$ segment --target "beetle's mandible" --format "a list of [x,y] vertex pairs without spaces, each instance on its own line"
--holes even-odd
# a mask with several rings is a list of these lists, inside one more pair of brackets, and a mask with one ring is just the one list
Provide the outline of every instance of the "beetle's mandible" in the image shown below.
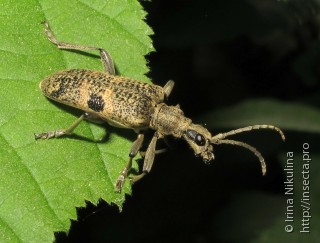
[[45,96],[58,102],[83,110],[84,114],[73,123],[69,128],[37,134],[35,134],[35,139],[46,139],[71,134],[80,122],[85,119],[97,119],[107,122],[111,125],[123,128],[133,129],[138,135],[129,153],[129,162],[121,172],[116,182],[116,191],[121,191],[125,181],[129,174],[132,164],[132,160],[140,150],[144,139],[144,130],[149,129],[154,130],[154,134],[144,155],[144,162],[141,175],[129,177],[132,184],[150,172],[155,157],[157,140],[169,135],[186,140],[195,154],[201,156],[206,164],[214,159],[213,145],[228,144],[244,147],[254,153],[258,158],[261,164],[263,174],[267,173],[264,159],[259,151],[248,144],[238,141],[225,139],[232,135],[257,129],[272,129],[279,133],[284,141],[285,139],[283,132],[278,128],[272,125],[252,125],[212,136],[210,132],[203,126],[192,123],[191,119],[187,118],[179,106],[169,106],[164,103],[165,99],[170,95],[174,85],[174,81],[168,81],[164,87],[146,83],[115,75],[115,70],[113,62],[108,52],[101,48],[86,46],[76,45],[58,41],[53,34],[47,21],[44,21],[45,32],[49,40],[60,49],[89,50],[95,50],[99,51],[104,68],[104,72],[91,70],[75,69],[58,72],[47,77],[40,82],[40,87]]

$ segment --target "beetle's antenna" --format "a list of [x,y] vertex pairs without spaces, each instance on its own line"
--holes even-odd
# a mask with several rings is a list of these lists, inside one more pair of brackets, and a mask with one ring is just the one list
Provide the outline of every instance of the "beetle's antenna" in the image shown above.
[[254,153],[259,160],[261,164],[262,172],[263,175],[267,174],[266,173],[266,166],[265,161],[263,157],[259,151],[255,148],[246,143],[233,140],[229,140],[225,139],[223,140],[216,140],[215,139],[214,144],[226,144],[235,145],[246,148],[247,149]]
[[229,131],[230,132],[222,133],[218,134],[210,139],[213,141],[217,140],[221,140],[229,136],[230,136],[241,133],[246,132],[253,130],[265,129],[269,129],[274,130],[279,133],[283,141],[285,141],[285,136],[281,129],[272,125],[251,125],[253,126],[249,126],[233,130]]

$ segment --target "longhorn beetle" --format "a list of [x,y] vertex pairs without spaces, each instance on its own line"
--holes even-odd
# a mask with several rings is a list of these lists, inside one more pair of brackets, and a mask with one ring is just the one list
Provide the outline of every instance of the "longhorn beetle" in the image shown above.
[[210,132],[203,126],[192,123],[192,119],[186,118],[179,106],[168,106],[163,101],[169,97],[175,83],[170,80],[163,87],[115,75],[115,70],[113,62],[107,51],[101,48],[71,44],[58,41],[51,30],[47,21],[44,21],[46,35],[50,41],[60,49],[87,50],[94,50],[99,51],[105,72],[80,69],[65,70],[51,75],[41,81],[40,88],[46,97],[59,102],[85,111],[69,128],[35,134],[35,139],[45,139],[72,134],[74,130],[82,120],[101,120],[117,127],[132,129],[138,134],[137,138],[133,143],[129,155],[129,161],[120,174],[116,182],[116,191],[120,192],[132,166],[132,161],[139,151],[144,139],[144,130],[149,129],[154,130],[154,134],[144,156],[144,162],[141,174],[129,178],[132,184],[140,179],[150,172],[154,161],[157,140],[169,135],[186,140],[195,154],[201,156],[206,164],[214,159],[213,145],[228,144],[243,147],[253,152],[260,161],[263,176],[266,172],[266,164],[260,152],[255,148],[243,142],[225,139],[229,136],[258,129],[272,129],[279,133],[284,141],[285,139],[283,132],[278,128],[272,125],[252,125],[212,136]]

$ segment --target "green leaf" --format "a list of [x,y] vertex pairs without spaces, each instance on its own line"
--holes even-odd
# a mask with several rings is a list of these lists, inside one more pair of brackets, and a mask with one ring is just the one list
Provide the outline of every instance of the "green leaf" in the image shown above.
[[283,129],[310,132],[320,132],[320,110],[308,105],[300,103],[288,103],[270,99],[253,99],[241,103],[231,107],[228,107],[213,111],[202,116],[199,120],[206,121],[209,128],[225,128],[245,126],[256,124],[269,124],[278,126]]
[[127,161],[134,133],[129,130],[113,129],[83,121],[75,131],[78,136],[48,140],[35,141],[34,133],[66,128],[82,113],[50,101],[43,96],[38,86],[39,82],[46,76],[63,69],[80,68],[102,70],[102,65],[97,53],[93,52],[88,55],[83,55],[79,52],[60,50],[47,39],[44,33],[44,26],[40,23],[47,19],[54,33],[59,40],[71,43],[101,47],[105,48],[113,58],[118,72],[124,76],[147,81],[145,74],[148,70],[144,56],[153,49],[150,37],[152,31],[143,20],[146,14],[136,0],[90,1],[83,0],[57,1],[23,1],[3,0],[0,4],[0,55],[2,61],[0,67],[0,100],[1,104],[0,121],[0,242],[52,242],[56,231],[68,231],[71,219],[77,219],[76,207],[85,207],[85,200],[96,204],[100,198],[121,207],[124,201],[125,193],[131,193],[130,184],[126,183],[122,193],[118,194],[114,192],[114,185],[119,173]]

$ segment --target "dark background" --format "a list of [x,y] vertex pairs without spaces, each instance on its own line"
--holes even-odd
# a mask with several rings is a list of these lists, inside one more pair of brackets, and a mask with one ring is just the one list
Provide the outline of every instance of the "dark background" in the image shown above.
[[[172,79],[177,83],[168,103],[175,104],[179,103],[187,116],[195,119],[203,114],[253,98],[272,98],[287,102],[305,102],[315,107],[319,106],[319,25],[318,6],[316,1],[230,0],[156,0],[142,3],[148,13],[147,22],[153,29],[155,33],[152,37],[156,51],[148,56],[150,71],[149,76],[155,84],[164,85],[168,79]],[[240,136],[238,140],[244,140],[258,148],[269,162],[267,177],[262,177],[257,159],[249,152],[237,147],[223,147],[215,148],[216,160],[209,166],[205,165],[200,158],[195,158],[184,142],[172,140],[173,149],[157,157],[152,172],[133,187],[133,196],[128,196],[121,214],[115,206],[109,206],[103,201],[96,207],[90,204],[85,208],[78,209],[79,221],[73,222],[69,235],[57,233],[57,242],[248,242],[259,238],[260,232],[270,228],[280,220],[284,220],[283,182],[284,175],[279,157],[290,148],[296,149],[306,136],[311,142],[320,139],[315,135],[290,130],[286,132],[288,143],[283,145],[278,137],[271,132],[261,132]]]

